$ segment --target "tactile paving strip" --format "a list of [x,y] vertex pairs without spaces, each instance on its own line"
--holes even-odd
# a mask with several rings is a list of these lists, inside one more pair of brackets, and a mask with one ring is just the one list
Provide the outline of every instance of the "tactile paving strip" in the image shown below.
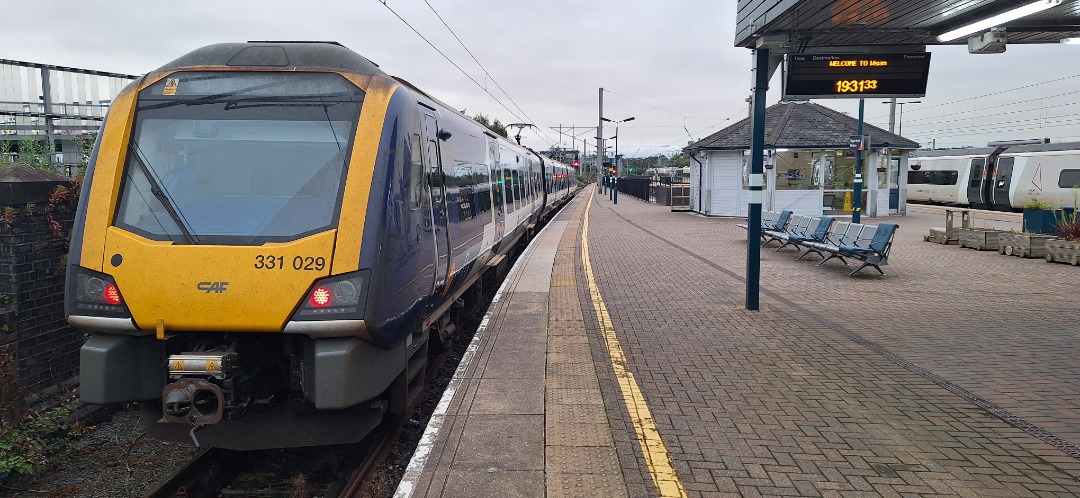
[[602,498],[620,498],[628,496],[625,486],[617,476],[598,474],[549,474],[547,476],[547,498],[554,498],[570,497],[575,498],[585,497]]

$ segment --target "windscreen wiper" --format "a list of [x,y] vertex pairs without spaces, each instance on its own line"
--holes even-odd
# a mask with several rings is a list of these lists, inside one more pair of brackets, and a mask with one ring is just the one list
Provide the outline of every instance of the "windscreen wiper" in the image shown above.
[[152,193],[156,199],[160,202],[184,236],[185,240],[188,244],[197,245],[199,240],[188,228],[183,219],[165,192],[160,185],[144,157],[136,142],[132,139],[131,144],[131,148],[134,153],[135,158],[148,182]]

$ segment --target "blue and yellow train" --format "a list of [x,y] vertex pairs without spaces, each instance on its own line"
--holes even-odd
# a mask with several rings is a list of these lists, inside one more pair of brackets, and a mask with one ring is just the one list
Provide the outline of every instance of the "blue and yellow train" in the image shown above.
[[461,311],[480,300],[479,289],[543,219],[570,197],[577,187],[573,169],[508,141],[404,81],[384,73],[375,64],[334,42],[223,43],[198,49],[133,82],[115,100],[101,130],[87,170],[68,263],[66,311],[69,322],[89,335],[81,352],[80,391],[84,402],[99,404],[138,402],[151,435],[233,449],[321,445],[357,441],[386,413],[406,410],[421,389],[430,349],[449,339],[462,320]]

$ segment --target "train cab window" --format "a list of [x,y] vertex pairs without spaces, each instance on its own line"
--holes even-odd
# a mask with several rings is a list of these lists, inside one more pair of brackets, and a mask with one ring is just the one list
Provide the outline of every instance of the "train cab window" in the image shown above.
[[365,93],[340,75],[327,73],[221,71],[175,72],[139,92],[113,225],[148,239],[183,244],[219,244],[252,245],[293,240],[329,229],[338,222],[349,157]]
[[1063,169],[1059,175],[1058,186],[1060,188],[1068,188],[1066,189],[1080,187],[1080,169]]

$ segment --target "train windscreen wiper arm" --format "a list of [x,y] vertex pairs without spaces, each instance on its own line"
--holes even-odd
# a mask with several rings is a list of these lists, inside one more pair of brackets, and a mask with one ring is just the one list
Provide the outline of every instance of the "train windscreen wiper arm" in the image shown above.
[[185,240],[188,244],[197,245],[198,238],[193,235],[184,222],[183,219],[167,195],[161,187],[156,177],[149,166],[136,142],[132,139],[131,146],[135,158],[148,182],[150,184],[151,192],[154,196],[160,202],[184,236]]

